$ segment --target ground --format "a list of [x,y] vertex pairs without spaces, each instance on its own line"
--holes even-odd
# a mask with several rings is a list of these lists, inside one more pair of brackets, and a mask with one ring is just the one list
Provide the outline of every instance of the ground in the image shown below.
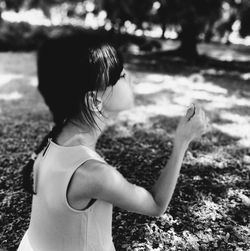
[[[128,212],[114,207],[113,222],[113,238],[117,250],[147,250],[238,250],[250,250],[250,185],[249,181],[250,171],[250,71],[242,73],[235,71],[231,72],[215,69],[178,65],[178,61],[169,66],[169,61],[143,60],[135,56],[128,60],[126,66],[132,77],[136,100],[134,109],[122,113],[111,123],[98,142],[97,150],[109,163],[113,165],[130,181],[149,189],[158,177],[160,171],[166,163],[171,152],[174,132],[179,119],[185,112],[188,105],[193,102],[198,103],[203,107],[210,119],[211,131],[191,144],[186,154],[176,188],[170,204],[165,214],[159,217],[148,217]],[[31,198],[21,187],[21,169],[52,124],[49,112],[37,90],[35,59],[35,53],[1,53],[0,58],[0,214],[0,247],[4,250],[15,250],[28,226],[29,221]]]

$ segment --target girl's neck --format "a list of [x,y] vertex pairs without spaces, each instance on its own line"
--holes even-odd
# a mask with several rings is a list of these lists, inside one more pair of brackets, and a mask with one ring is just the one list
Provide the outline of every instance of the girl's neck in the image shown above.
[[96,144],[99,137],[105,126],[105,123],[98,123],[98,127],[93,128],[87,125],[83,125],[82,123],[78,123],[74,121],[68,121],[65,125],[62,131],[57,138],[58,145],[69,146],[83,145],[93,150],[95,150]]

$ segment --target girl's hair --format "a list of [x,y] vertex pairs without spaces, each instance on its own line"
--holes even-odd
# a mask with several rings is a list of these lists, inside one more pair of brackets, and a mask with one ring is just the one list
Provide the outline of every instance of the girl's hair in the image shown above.
[[78,118],[83,122],[93,127],[97,126],[93,112],[88,101],[88,95],[91,95],[95,103],[97,100],[97,91],[105,91],[107,87],[114,86],[119,79],[123,68],[123,59],[115,47],[107,43],[95,41],[78,43],[79,41],[69,38],[64,38],[47,42],[39,51],[38,56],[38,69],[39,89],[53,114],[54,120],[56,124],[50,133],[44,139],[34,153],[28,164],[23,169],[23,184],[25,189],[30,193],[34,194],[32,180],[31,178],[35,159],[33,155],[37,156],[45,147],[50,137],[53,141],[62,129],[66,121],[73,118]]

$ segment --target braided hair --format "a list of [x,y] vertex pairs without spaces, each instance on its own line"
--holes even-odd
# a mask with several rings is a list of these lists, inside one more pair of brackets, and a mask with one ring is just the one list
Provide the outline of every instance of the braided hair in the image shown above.
[[31,194],[36,194],[36,193],[33,188],[33,169],[34,163],[39,153],[46,150],[46,146],[48,145],[50,139],[53,140],[55,140],[58,135],[61,131],[64,125],[64,123],[57,123],[52,129],[44,138],[41,143],[31,156],[31,157],[27,164],[23,167],[22,172],[23,182],[23,186],[26,191]]

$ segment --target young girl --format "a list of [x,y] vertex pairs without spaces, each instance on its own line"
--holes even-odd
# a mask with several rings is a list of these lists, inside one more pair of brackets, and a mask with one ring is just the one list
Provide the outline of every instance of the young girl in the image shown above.
[[[61,84],[64,89],[55,96],[61,111],[57,126],[48,134],[48,142],[42,146],[34,164],[33,173],[34,183],[26,182],[27,188],[33,192],[32,210],[30,224],[19,246],[18,251],[115,251],[112,239],[112,211],[113,205],[129,211],[150,216],[160,216],[165,212],[173,193],[186,149],[191,141],[205,132],[207,124],[207,120],[203,111],[197,107],[190,108],[185,116],[181,118],[177,130],[172,154],[167,164],[163,169],[160,176],[150,191],[129,182],[113,167],[107,164],[95,151],[95,146],[98,138],[110,117],[117,113],[133,106],[133,96],[130,80],[123,67],[122,58],[110,44],[97,44],[76,52],[70,47],[73,61],[62,63],[60,73],[52,69],[51,74],[60,74],[60,81],[66,81],[68,85]],[[59,60],[63,60],[63,55]]]

